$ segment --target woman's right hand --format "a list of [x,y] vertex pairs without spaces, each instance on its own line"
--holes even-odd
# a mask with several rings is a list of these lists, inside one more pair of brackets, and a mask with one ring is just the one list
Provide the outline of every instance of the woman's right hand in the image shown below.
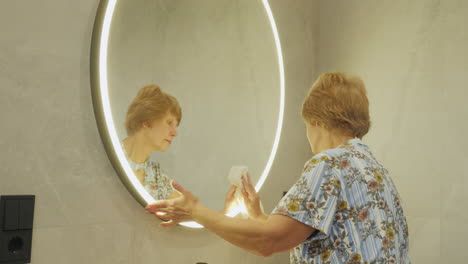
[[158,200],[153,203],[147,205],[145,209],[155,215],[159,218],[166,221],[161,223],[160,222],[160,226],[168,227],[173,226],[181,222],[192,221],[196,221],[196,213],[197,209],[203,206],[197,197],[189,191],[184,188],[173,180],[172,179],[171,184],[174,190],[179,195],[174,195],[175,198],[164,200]]
[[242,189],[241,187],[242,197],[248,213],[251,218],[259,220],[264,218],[265,216],[262,209],[260,197],[258,195],[253,185],[252,184],[249,172],[247,172],[241,177],[242,181]]

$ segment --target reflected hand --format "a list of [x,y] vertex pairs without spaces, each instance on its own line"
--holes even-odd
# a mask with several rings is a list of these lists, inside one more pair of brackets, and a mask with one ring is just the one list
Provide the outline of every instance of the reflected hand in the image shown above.
[[226,194],[223,212],[223,214],[226,214],[231,211],[231,209],[238,205],[237,204],[237,203],[235,195],[237,188],[235,185],[232,185]]
[[174,181],[171,181],[171,184],[174,190],[180,194],[178,197],[172,199],[162,200],[157,201],[151,204],[148,204],[145,209],[154,214],[161,219],[166,220],[159,225],[165,227],[174,226],[181,222],[189,221],[193,221],[194,212],[199,204],[199,199],[193,194]]
[[260,198],[251,182],[250,173],[248,172],[241,176],[242,182],[242,188],[241,190],[242,194],[242,198],[243,200],[249,215],[252,219],[257,219],[264,215],[263,214]]

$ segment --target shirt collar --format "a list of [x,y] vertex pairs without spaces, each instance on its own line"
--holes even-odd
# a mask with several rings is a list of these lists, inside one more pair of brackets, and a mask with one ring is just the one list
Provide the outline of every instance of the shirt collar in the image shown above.
[[358,146],[359,146],[367,148],[368,146],[362,142],[362,140],[356,137],[348,140],[339,145],[339,147]]

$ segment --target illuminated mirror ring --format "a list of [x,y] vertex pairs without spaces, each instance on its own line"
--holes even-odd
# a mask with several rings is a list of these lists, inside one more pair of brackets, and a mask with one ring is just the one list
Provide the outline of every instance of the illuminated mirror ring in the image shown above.
[[[113,15],[117,0],[101,0],[98,9],[94,25],[92,40],[90,62],[90,72],[92,93],[94,110],[99,131],[101,137],[107,153],[117,173],[122,181],[127,187],[134,198],[143,206],[155,201],[153,197],[149,195],[140,183],[131,168],[126,158],[119,140],[115,127],[110,104],[108,88],[107,58],[109,34]],[[277,54],[280,83],[280,105],[276,132],[272,149],[267,163],[260,178],[255,187],[257,193],[265,181],[270,170],[277,151],[283,122],[285,87],[283,57],[278,33],[271,9],[267,0],[262,0],[262,2],[268,17],[275,42]],[[179,223],[187,227],[200,228],[202,226],[194,222]],[[228,216],[235,216],[242,210],[239,208],[230,212]]]

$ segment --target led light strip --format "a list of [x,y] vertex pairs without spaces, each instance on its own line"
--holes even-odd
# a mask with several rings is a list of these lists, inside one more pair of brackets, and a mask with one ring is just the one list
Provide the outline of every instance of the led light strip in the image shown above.
[[266,166],[261,177],[257,183],[255,187],[256,191],[258,192],[266,179],[269,172],[273,163],[278,147],[281,134],[284,113],[285,93],[284,67],[280,41],[279,36],[274,18],[271,9],[267,0],[263,0],[263,4],[267,13],[269,19],[273,34],[277,51],[279,71],[280,75],[280,107],[279,111],[278,122],[274,142],[270,156]]
[[107,72],[107,63],[108,43],[111,23],[117,0],[109,0],[105,13],[100,42],[99,70],[100,74],[99,78],[101,91],[101,97],[105,119],[107,125],[110,138],[114,149],[120,162],[123,166],[125,172],[129,177],[129,179],[133,186],[147,203],[155,202],[154,198],[144,189],[133,172],[126,158],[116,131],[109,99]]
[[[109,99],[107,72],[107,63],[108,43],[111,23],[117,0],[109,0],[105,12],[100,41],[99,62],[99,78],[101,93],[101,101],[103,104],[104,117],[114,150],[125,172],[133,186],[147,203],[152,203],[156,201],[143,187],[138,180],[131,168],[125,156],[119,139],[116,132]],[[274,142],[270,156],[266,166],[260,178],[255,187],[256,191],[259,191],[267,177],[273,163],[274,158],[276,154],[281,134],[284,113],[285,91],[284,68],[280,42],[278,33],[271,9],[267,0],[262,0],[265,9],[271,26],[275,42],[277,52],[280,77],[280,107],[276,132]],[[240,206],[227,214],[232,217],[245,210],[245,206]],[[202,226],[195,222],[185,222],[180,224],[184,226],[195,228],[201,228]]]

